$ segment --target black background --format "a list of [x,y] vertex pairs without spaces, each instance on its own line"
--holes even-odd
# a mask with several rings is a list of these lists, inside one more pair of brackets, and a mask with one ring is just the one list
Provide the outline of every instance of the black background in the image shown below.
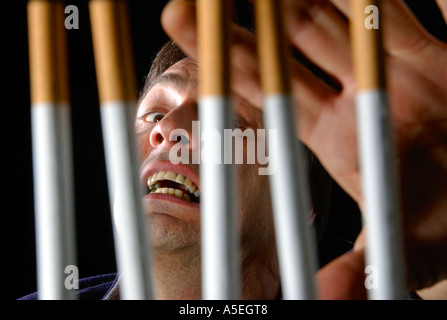
[[[36,290],[34,228],[29,86],[26,5],[26,0],[2,2],[0,21],[2,36],[1,82],[2,104],[0,108],[1,130],[1,180],[2,184],[0,217],[2,282],[0,286],[1,299],[16,299]],[[78,264],[81,278],[116,271],[103,150],[95,72],[93,57],[87,1],[66,1],[64,5],[76,5],[79,9],[80,29],[68,31],[69,49],[70,86],[72,109],[77,234],[78,244]],[[167,0],[145,1],[129,0],[129,6],[138,83],[141,87],[156,52],[167,39],[160,25],[160,13]],[[360,220],[356,207],[336,188],[344,206],[341,210],[342,214],[331,217],[326,239],[328,244],[335,238],[353,241],[358,231]],[[433,0],[424,1],[412,0],[408,2],[431,32],[447,41],[446,27]],[[252,22],[250,6],[239,0],[237,18],[247,26]],[[326,244],[326,250],[335,255],[341,253]]]

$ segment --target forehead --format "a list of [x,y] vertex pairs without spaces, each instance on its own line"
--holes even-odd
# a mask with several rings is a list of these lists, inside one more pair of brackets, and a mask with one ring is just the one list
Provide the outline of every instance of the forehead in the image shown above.
[[193,78],[197,79],[197,74],[198,70],[197,63],[193,60],[190,58],[186,58],[179,61],[167,69],[162,75],[168,73],[176,73],[184,75],[184,76]]
[[179,61],[170,67],[165,71],[161,74],[157,76],[146,86],[142,96],[140,98],[140,103],[148,97],[151,92],[155,88],[183,88],[192,86],[197,84],[197,65],[194,61],[189,58],[184,59]]

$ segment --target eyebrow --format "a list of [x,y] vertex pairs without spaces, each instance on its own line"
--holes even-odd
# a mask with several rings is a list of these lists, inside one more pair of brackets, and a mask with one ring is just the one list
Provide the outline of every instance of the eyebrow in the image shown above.
[[188,79],[182,75],[179,74],[174,72],[170,72],[168,73],[164,73],[155,78],[149,85],[146,90],[145,94],[149,93],[151,89],[155,86],[159,84],[163,84],[175,86],[180,86],[184,85],[188,83]]

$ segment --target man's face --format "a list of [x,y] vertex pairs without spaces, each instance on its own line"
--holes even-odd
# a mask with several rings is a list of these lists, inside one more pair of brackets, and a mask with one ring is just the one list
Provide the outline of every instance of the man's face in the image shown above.
[[[200,182],[198,164],[174,164],[170,162],[169,153],[172,147],[179,143],[193,153],[198,150],[200,138],[193,129],[193,122],[198,120],[197,102],[198,98],[197,66],[191,59],[184,59],[175,64],[156,79],[138,107],[136,123],[137,140],[140,158],[142,183],[149,184],[144,200],[145,211],[149,218],[149,229],[153,246],[156,250],[175,251],[191,248],[196,249],[200,248]],[[259,164],[236,164],[237,178],[236,192],[238,199],[242,252],[244,256],[250,256],[274,245],[274,236],[271,212],[270,191],[267,176],[258,174]],[[243,130],[251,129],[253,130],[262,129],[262,113],[238,97],[234,97],[234,111],[237,122],[235,126]],[[170,133],[176,129],[184,129],[189,139],[170,141]]]

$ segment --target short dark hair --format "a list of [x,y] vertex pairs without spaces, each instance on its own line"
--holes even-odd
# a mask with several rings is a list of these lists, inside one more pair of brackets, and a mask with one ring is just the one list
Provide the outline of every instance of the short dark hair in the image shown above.
[[144,98],[146,94],[150,89],[151,85],[158,76],[162,74],[173,65],[178,62],[188,57],[175,43],[174,41],[170,40],[162,46],[162,47],[158,52],[154,60],[153,61],[149,72],[145,79],[143,88],[140,92],[140,101]]
[[[308,173],[312,205],[315,216],[314,225],[318,240],[321,240],[327,224],[331,201],[331,195],[333,180],[310,149],[305,146],[305,162]],[[155,79],[176,63],[188,57],[175,43],[171,40],[164,44],[156,56],[153,62],[150,70],[145,80],[144,86],[140,93],[140,100],[143,99]]]

